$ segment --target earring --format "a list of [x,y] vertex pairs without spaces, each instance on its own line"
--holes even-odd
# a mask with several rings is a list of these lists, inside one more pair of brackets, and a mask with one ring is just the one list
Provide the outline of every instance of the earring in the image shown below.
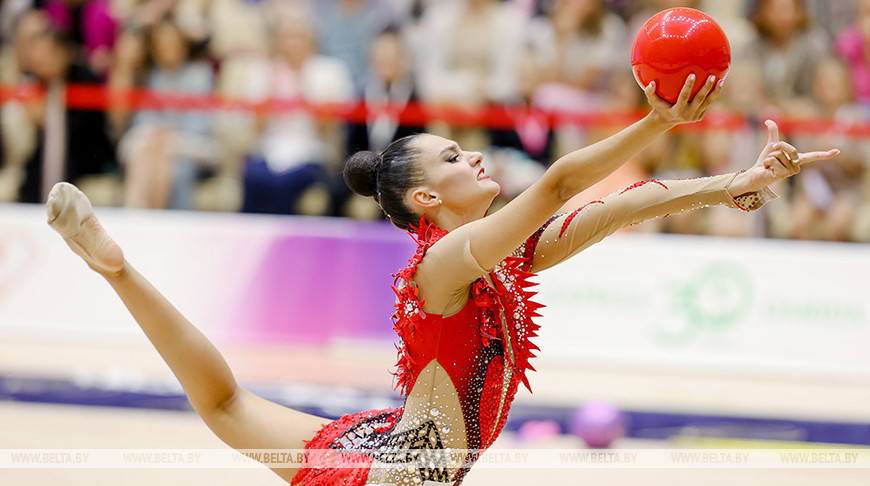
[[439,199],[438,198],[438,203],[439,205],[443,205],[443,200]]

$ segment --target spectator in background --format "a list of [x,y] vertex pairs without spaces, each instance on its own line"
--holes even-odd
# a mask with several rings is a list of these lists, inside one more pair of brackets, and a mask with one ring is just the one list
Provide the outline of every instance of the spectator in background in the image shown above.
[[[146,32],[153,27],[167,18],[171,18],[176,25],[184,34],[193,51],[198,53],[204,51],[211,38],[215,34],[209,23],[212,13],[219,8],[212,7],[224,5],[227,0],[115,0],[111,0],[113,9],[121,20],[125,31]],[[247,29],[248,25],[238,24],[232,27],[239,29]],[[231,2],[244,0],[228,0]]]
[[[628,58],[624,46],[626,32],[624,22],[608,9],[603,0],[554,0],[543,8],[544,15],[534,18],[529,25],[529,38],[543,66],[541,83],[533,97],[533,104],[540,108],[553,111],[587,112],[599,109],[616,71],[625,66]],[[586,132],[582,127],[569,125],[557,127],[557,155],[570,152],[592,141],[585,138]]]
[[[525,17],[512,3],[495,0],[459,0],[454,2],[434,2],[428,5],[421,21],[419,36],[422,41],[415,56],[422,97],[426,102],[446,106],[475,109],[489,106],[496,107],[518,103],[518,74],[525,35]],[[485,149],[490,143],[485,130],[475,128],[452,130],[448,127],[427,127],[471,150]]]
[[[402,116],[409,113],[409,106],[418,102],[418,92],[412,69],[413,62],[410,52],[406,49],[398,29],[388,28],[379,34],[372,42],[370,48],[368,72],[363,89],[363,99],[367,109],[367,118],[364,123],[353,124],[350,128],[349,149],[351,153],[361,150],[381,152],[393,141],[408,135],[425,131],[423,123],[400,124]],[[353,194],[344,182],[343,178],[337,178],[333,184],[333,205],[335,215],[346,214],[362,219],[371,219],[381,213],[371,199]]]
[[350,151],[367,150],[378,152],[384,150],[393,140],[425,130],[421,124],[400,125],[399,117],[406,113],[409,105],[418,102],[418,91],[412,71],[412,60],[402,41],[399,31],[394,28],[389,28],[380,33],[372,42],[370,46],[368,73],[364,80],[363,100],[369,108],[367,122],[351,126]]
[[[14,202],[19,199],[21,186],[25,177],[25,167],[36,146],[38,136],[33,114],[34,105],[14,100],[7,100],[0,107],[0,137],[2,137],[2,162],[0,162],[0,202]],[[10,30],[4,33],[4,37],[8,37],[8,43],[4,43],[0,52],[0,82],[7,85],[33,84],[33,80],[28,78],[27,70],[29,46],[40,37],[50,31],[50,21],[43,11],[33,9],[20,12],[13,7],[16,2],[3,2],[1,13],[5,15],[3,24]]]
[[851,88],[856,99],[863,104],[870,106],[870,49],[867,48],[870,44],[870,0],[860,0],[858,4],[854,23],[849,26],[837,35],[835,42],[835,51],[850,67]]
[[797,108],[811,96],[812,86],[812,78],[816,63],[827,56],[829,52],[829,42],[824,32],[814,26],[802,0],[760,0],[753,18],[757,35],[755,39],[748,44],[746,51],[736,56],[754,62],[756,68],[763,73],[766,97],[775,101],[776,105],[787,113]]
[[[510,106],[511,110],[503,110],[504,116],[512,119],[513,127],[497,130],[490,130],[492,145],[499,147],[512,148],[523,152],[531,159],[546,166],[553,158],[553,143],[554,137],[549,116],[541,111],[534,110],[533,103],[535,93],[544,81],[544,74],[546,62],[539,54],[539,49],[531,42],[527,42],[522,51],[518,65],[517,78],[517,89],[518,97],[517,102]],[[516,108],[528,108],[528,110],[520,110]]]
[[27,162],[25,179],[21,187],[19,201],[24,202],[39,202],[44,200],[53,184],[62,180],[75,182],[85,191],[89,192],[102,204],[113,202],[107,184],[111,184],[116,167],[114,150],[108,136],[105,113],[100,111],[67,108],[64,97],[66,83],[98,83],[99,79],[87,66],[76,59],[71,41],[65,34],[51,30],[41,34],[23,48],[24,70],[33,74],[46,89],[46,98],[41,102],[33,104],[29,112],[33,123],[38,127],[39,133],[36,149]]
[[44,4],[44,9],[51,19],[54,28],[68,35],[71,39],[74,45],[82,50],[78,54],[94,73],[101,77],[107,73],[111,62],[112,51],[118,32],[118,21],[113,13],[112,2],[108,0],[47,0]]
[[[808,165],[795,181],[794,194],[790,211],[788,237],[799,239],[818,239],[832,241],[855,241],[861,238],[856,231],[856,216],[860,208],[867,204],[863,193],[868,187],[867,157],[870,153],[868,143],[847,135],[849,128],[865,121],[862,111],[855,102],[852,94],[849,68],[839,58],[829,57],[818,62],[813,79],[813,94],[812,103],[802,115],[818,122],[819,133],[803,136],[794,143],[840,143],[841,155],[830,164]],[[823,122],[831,123],[824,127]]]
[[539,46],[538,55],[546,60],[544,82],[559,83],[585,92],[600,93],[606,91],[613,72],[625,66],[627,55],[622,45],[627,31],[622,20],[609,10],[604,0],[552,0],[549,7],[544,7],[544,15],[536,17],[530,22],[529,35],[533,43]]
[[[257,147],[248,157],[244,172],[244,193],[243,212],[294,214],[325,214],[329,209],[329,192],[326,186],[332,175],[339,173],[346,146],[344,126],[340,120],[323,118],[302,110],[297,109],[286,113],[277,113],[259,121],[261,135]],[[273,26],[272,38],[273,58],[248,71],[246,86],[240,89],[250,97],[260,100],[271,99],[286,103],[344,103],[354,99],[354,88],[348,69],[340,60],[317,54],[315,33],[309,16],[304,10],[285,11]]]
[[749,60],[733,59],[726,83],[729,89],[723,90],[723,104],[738,115],[749,118],[748,124],[753,132],[760,121],[759,119],[767,113],[776,112],[776,106],[765,95],[764,75],[757,67],[757,63]]
[[9,43],[13,42],[18,28],[18,24],[23,15],[34,9],[33,0],[3,0],[0,3],[0,40],[4,43]]
[[[119,149],[120,156],[126,167],[125,178],[126,186],[125,205],[129,207],[152,208],[192,209],[194,192],[203,167],[210,165],[216,160],[218,151],[213,147],[211,114],[187,110],[180,111],[168,110],[144,110],[134,114],[129,129],[122,138]],[[213,72],[208,62],[192,59],[189,41],[174,21],[165,19],[150,27],[143,35],[126,37],[119,45],[118,68],[112,71],[114,76],[135,82],[135,75],[129,75],[130,70],[144,70],[144,87],[152,92],[207,94],[213,89]],[[114,88],[123,88],[123,81],[112,82]],[[135,43],[142,43],[141,48]]]
[[268,31],[264,9],[261,3],[242,0],[225,0],[217,2],[212,2],[209,13],[210,29],[209,49],[221,62],[253,53],[260,54],[268,52]]
[[806,0],[808,9],[816,23],[832,38],[836,36],[839,32],[843,30],[855,20],[855,11],[860,0]]
[[[270,37],[268,19],[278,18],[280,14],[274,13],[275,2],[239,0],[210,1],[208,13],[209,37],[208,50],[217,62],[216,94],[230,98],[248,98],[248,79],[251,71],[263,72],[262,67],[268,57]],[[197,192],[196,204],[202,209],[222,211],[237,211],[241,209],[243,198],[242,174],[246,156],[255,144],[258,137],[255,114],[236,110],[221,110],[213,113],[215,137],[221,148],[220,158],[214,166],[214,176],[201,183]]]
[[319,0],[311,2],[318,20],[318,45],[321,54],[341,60],[348,68],[358,95],[362,95],[367,74],[369,47],[377,35],[391,25],[396,25],[399,21],[396,10],[389,0]]

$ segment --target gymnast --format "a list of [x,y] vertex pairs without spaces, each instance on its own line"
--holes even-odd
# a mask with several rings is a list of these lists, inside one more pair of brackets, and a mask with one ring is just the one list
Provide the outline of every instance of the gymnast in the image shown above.
[[[47,202],[48,221],[77,255],[108,281],[182,385],[195,411],[217,436],[234,449],[306,449],[310,460],[301,467],[271,466],[274,472],[294,485],[459,485],[482,450],[489,448],[503,428],[519,384],[529,387],[527,374],[535,349],[537,305],[531,298],[529,277],[565,260],[621,228],[649,219],[716,204],[752,212],[776,196],[767,186],[798,173],[802,164],[832,158],[839,150],[802,153],[779,138],[777,124],[767,120],[768,140],[755,163],[742,172],[688,180],[642,181],[609,196],[578,207],[565,207],[572,197],[607,176],[658,137],[677,125],[700,121],[723,85],[710,77],[695,97],[689,99],[695,76],[690,76],[673,106],[656,95],[654,83],[643,89],[653,110],[642,119],[610,137],[558,159],[539,180],[497,212],[488,215],[489,206],[499,192],[499,185],[486,174],[481,153],[462,150],[455,142],[429,134],[413,135],[397,140],[381,153],[357,152],[346,162],[345,179],[354,192],[374,198],[395,226],[412,234],[419,246],[406,267],[395,274],[396,309],[392,323],[399,337],[398,385],[405,399],[402,408],[348,414],[334,421],[296,411],[265,400],[239,386],[217,349],[124,258],[123,252],[102,227],[85,195],[72,185],[60,182],[52,191]],[[462,452],[462,460],[454,463],[421,461],[423,454],[445,449]]]

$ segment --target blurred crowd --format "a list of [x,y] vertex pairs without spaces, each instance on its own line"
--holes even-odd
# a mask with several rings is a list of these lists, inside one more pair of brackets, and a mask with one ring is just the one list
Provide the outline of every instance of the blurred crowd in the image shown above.
[[[469,127],[442,121],[413,126],[397,123],[400,112],[419,103],[462,110],[520,108],[587,113],[631,112],[645,109],[645,100],[630,71],[630,44],[642,24],[655,12],[672,7],[694,7],[708,12],[723,26],[731,42],[733,63],[722,95],[710,112],[738,114],[745,123],[668,134],[584,196],[592,200],[641,179],[698,177],[749,168],[767,137],[761,121],[769,116],[820,122],[799,133],[784,133],[798,148],[842,148],[836,160],[804,168],[800,175],[775,188],[783,200],[750,215],[729,211],[693,212],[640,226],[645,231],[870,242],[869,140],[846,135],[850,128],[870,121],[870,0],[21,0],[2,0],[0,7],[0,85],[39,87],[46,93],[36,101],[4,98],[0,113],[0,201],[41,202],[54,182],[67,179],[79,185],[97,204],[132,207],[338,216],[371,219],[382,217],[373,201],[351,194],[341,178],[342,161],[356,149],[381,150],[395,138],[426,130],[456,139],[464,149],[485,151],[488,169],[502,185],[501,205],[535,180],[557,157],[613,133],[619,126],[573,122],[551,124],[548,117],[518,116],[511,126]],[[64,85],[75,83],[97,84],[121,92],[133,89],[170,93],[207,94],[252,101],[391,104],[395,110],[373,110],[363,119],[317,116],[305,110],[269,111],[153,109],[135,111],[120,103],[99,111],[66,106]]]

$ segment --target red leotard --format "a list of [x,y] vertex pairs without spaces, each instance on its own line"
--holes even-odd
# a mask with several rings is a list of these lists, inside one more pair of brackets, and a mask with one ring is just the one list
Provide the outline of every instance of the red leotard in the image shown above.
[[[369,465],[375,460],[390,463],[403,462],[407,457],[391,457],[383,452],[393,446],[405,449],[442,449],[450,437],[462,433],[466,449],[479,450],[489,448],[504,426],[510,406],[520,383],[530,387],[525,374],[536,346],[530,342],[539,327],[532,320],[541,305],[532,301],[529,278],[534,249],[542,229],[493,269],[488,278],[482,277],[472,284],[468,301],[460,311],[448,317],[424,312],[413,277],[428,248],[447,233],[422,220],[419,230],[412,234],[419,247],[406,268],[395,274],[397,299],[394,328],[401,339],[397,376],[399,388],[407,400],[402,408],[347,415],[328,425],[307,445],[306,449],[335,449],[346,460]],[[292,484],[333,485],[337,484],[356,485],[371,483],[367,467],[339,468],[325,467],[302,469],[293,479]],[[472,454],[460,468],[418,468],[410,475],[403,473],[380,474],[375,483],[422,484],[424,480],[458,484],[476,459]],[[441,397],[436,393],[422,406],[409,407],[409,395],[416,384],[429,380],[427,369],[431,363],[444,369],[452,385],[453,397]],[[451,430],[449,417],[454,424],[458,418],[464,430]],[[400,431],[396,424],[406,420],[412,424]],[[459,410],[452,410],[449,404],[451,400],[459,404]]]

